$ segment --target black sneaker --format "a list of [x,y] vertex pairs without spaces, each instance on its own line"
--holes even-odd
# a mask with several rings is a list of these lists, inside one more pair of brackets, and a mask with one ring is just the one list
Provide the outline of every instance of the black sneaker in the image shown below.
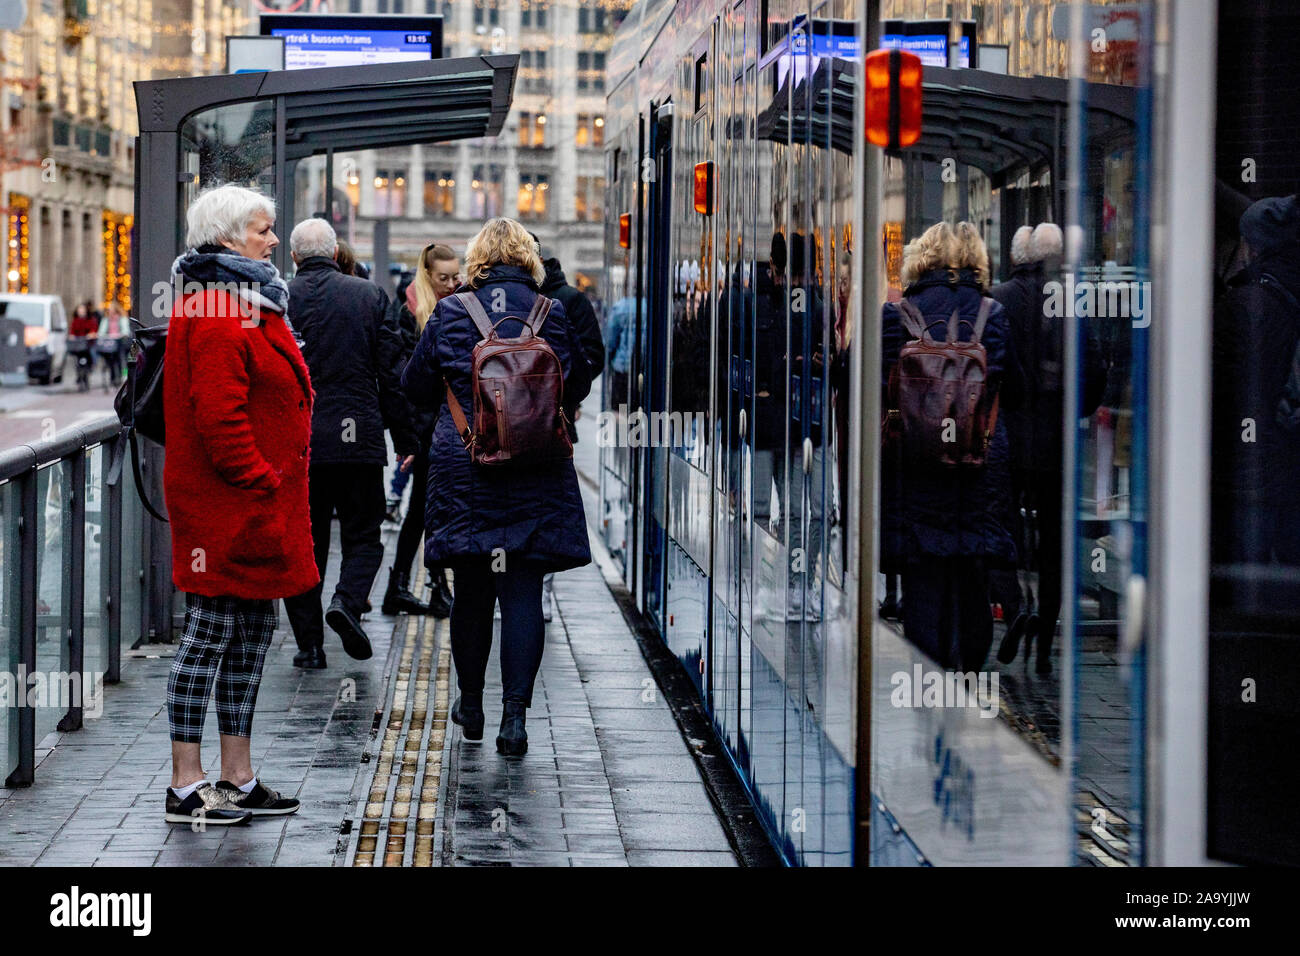
[[347,610],[340,598],[335,596],[325,614],[325,623],[341,636],[345,652],[355,660],[368,660],[373,654],[370,642],[356,617]]
[[247,824],[253,813],[236,805],[225,791],[214,787],[209,782],[203,782],[187,798],[181,799],[171,787],[167,788],[165,806],[165,818],[167,823],[192,825],[198,822],[200,826],[227,826]]
[[259,780],[251,792],[245,793],[230,781],[218,781],[217,788],[228,795],[231,801],[239,807],[254,816],[288,815],[297,812],[301,805],[297,798],[283,797],[277,792],[265,787]]

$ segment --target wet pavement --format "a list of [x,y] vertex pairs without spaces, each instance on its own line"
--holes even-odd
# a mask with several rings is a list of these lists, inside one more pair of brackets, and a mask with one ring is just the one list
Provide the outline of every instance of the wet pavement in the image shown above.
[[[499,659],[494,654],[485,701],[488,719],[482,744],[468,742],[446,717],[456,686],[445,621],[368,614],[363,620],[376,654],[367,662],[352,661],[327,629],[328,670],[304,671],[291,666],[296,647],[283,612],[264,672],[252,736],[254,768],[265,784],[304,801],[301,813],[233,828],[168,826],[161,818],[171,759],[164,692],[174,646],[162,645],[124,654],[121,683],[106,688],[102,715],[74,733],[54,734],[39,743],[36,783],[28,789],[0,789],[0,865],[418,865],[737,865],[691,754],[606,583],[607,557],[596,563],[555,578],[556,616],[548,627],[546,651],[528,719],[529,753],[520,760],[497,755],[493,741],[500,715]],[[215,710],[209,709],[202,756],[212,782],[220,775]],[[378,606],[390,562],[386,560],[370,599]],[[387,559],[395,545],[396,530],[385,525]],[[338,574],[337,530],[328,583]]]

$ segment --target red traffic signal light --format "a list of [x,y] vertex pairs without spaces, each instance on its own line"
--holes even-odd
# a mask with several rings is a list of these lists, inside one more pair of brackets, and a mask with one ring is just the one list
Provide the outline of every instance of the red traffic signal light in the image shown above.
[[891,149],[912,145],[920,138],[922,118],[922,64],[918,55],[895,48],[874,50],[865,59],[865,102],[866,136],[871,144]]

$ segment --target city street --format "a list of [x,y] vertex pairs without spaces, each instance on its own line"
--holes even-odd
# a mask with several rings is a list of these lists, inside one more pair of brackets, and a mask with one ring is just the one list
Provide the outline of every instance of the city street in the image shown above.
[[25,386],[0,388],[0,450],[49,438],[66,429],[113,412],[113,399],[118,386],[105,390],[101,368],[94,369],[91,390],[78,393],[75,382],[75,373],[70,367],[61,383],[44,386],[31,384]]

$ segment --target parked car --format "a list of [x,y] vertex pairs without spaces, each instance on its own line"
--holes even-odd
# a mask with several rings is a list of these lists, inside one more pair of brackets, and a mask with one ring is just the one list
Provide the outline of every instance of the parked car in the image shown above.
[[59,296],[12,293],[0,293],[0,315],[20,319],[25,325],[24,339],[27,349],[27,375],[42,384],[62,381],[67,354],[68,321],[63,304]]

